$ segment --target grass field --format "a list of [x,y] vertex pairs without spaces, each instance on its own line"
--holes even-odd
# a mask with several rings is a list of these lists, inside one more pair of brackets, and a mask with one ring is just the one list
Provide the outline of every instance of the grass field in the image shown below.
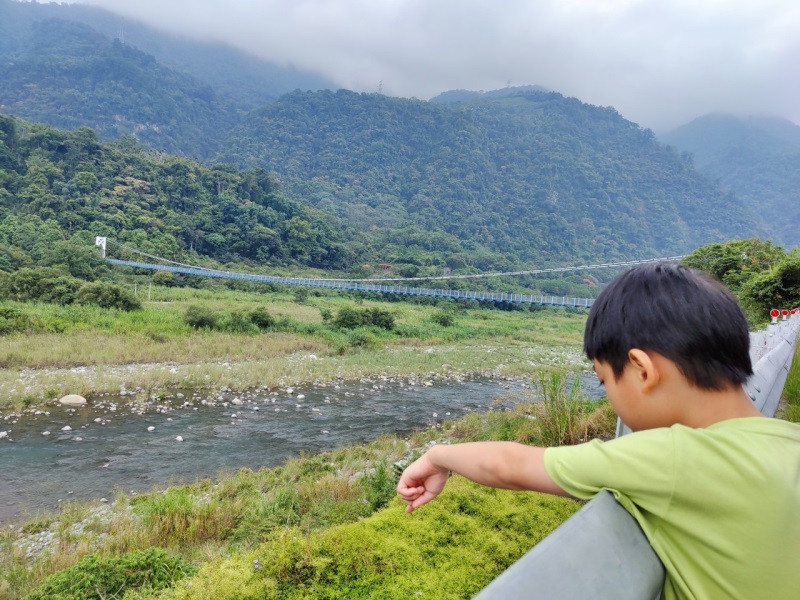
[[[508,311],[469,307],[446,301],[436,306],[406,302],[385,302],[330,293],[310,294],[301,301],[290,292],[235,291],[221,286],[216,291],[154,287],[142,310],[129,312],[85,306],[2,303],[0,323],[7,330],[0,353],[0,410],[17,410],[51,401],[71,392],[86,395],[134,390],[144,399],[155,390],[173,387],[206,389],[211,393],[220,388],[274,387],[318,380],[353,379],[376,374],[405,375],[409,374],[487,372],[508,376],[528,376],[540,369],[553,367],[572,369],[587,367],[578,354],[586,312],[553,309]],[[349,308],[363,311],[376,309],[388,313],[395,323],[391,330],[375,327],[339,328],[331,317]],[[219,320],[217,328],[194,328],[185,322],[189,307],[199,307]],[[272,323],[261,330],[248,321],[254,311],[267,312]]]

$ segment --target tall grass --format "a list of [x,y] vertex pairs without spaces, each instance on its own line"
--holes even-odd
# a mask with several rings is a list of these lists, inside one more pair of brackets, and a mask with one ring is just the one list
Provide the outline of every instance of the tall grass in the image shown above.
[[800,352],[796,350],[792,362],[785,384],[782,397],[785,402],[779,407],[779,412],[778,416],[792,422],[800,423]]

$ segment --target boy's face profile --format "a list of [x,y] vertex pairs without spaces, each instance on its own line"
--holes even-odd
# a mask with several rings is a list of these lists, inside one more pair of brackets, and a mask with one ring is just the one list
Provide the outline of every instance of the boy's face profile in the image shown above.
[[621,376],[617,380],[611,366],[604,361],[595,359],[593,362],[594,370],[600,383],[605,389],[607,398],[617,414],[625,424],[634,429],[631,421],[637,421],[637,415],[638,397],[633,379],[634,375],[631,368],[626,367]]
[[630,351],[630,358],[621,375],[617,379],[610,364],[602,360],[594,359],[593,366],[599,381],[605,388],[607,398],[617,414],[627,426],[635,431],[673,425],[673,421],[669,406],[660,396],[659,391],[660,371],[666,359],[655,354],[636,349]]

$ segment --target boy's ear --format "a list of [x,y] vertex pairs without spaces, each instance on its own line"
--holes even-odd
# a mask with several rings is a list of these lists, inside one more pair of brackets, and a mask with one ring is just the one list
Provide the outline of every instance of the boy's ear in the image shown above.
[[633,369],[637,379],[641,384],[643,392],[647,392],[660,382],[661,375],[656,364],[648,353],[638,348],[629,349],[628,356],[630,364],[629,367]]

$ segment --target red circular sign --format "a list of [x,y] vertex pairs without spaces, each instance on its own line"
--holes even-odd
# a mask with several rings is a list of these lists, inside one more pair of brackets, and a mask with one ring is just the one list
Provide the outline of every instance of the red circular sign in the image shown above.
[[782,315],[784,316],[788,316],[789,312],[787,309],[783,309],[782,311]]
[[777,309],[772,309],[770,312],[770,316],[773,317],[777,317],[781,314],[780,313]]

